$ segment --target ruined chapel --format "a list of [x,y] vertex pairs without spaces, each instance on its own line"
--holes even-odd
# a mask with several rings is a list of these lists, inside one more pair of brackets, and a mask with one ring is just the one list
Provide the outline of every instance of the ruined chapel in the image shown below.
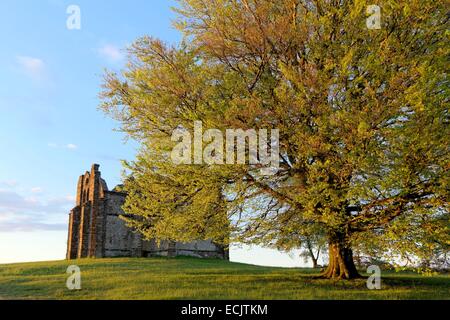
[[119,216],[126,215],[122,208],[127,194],[114,189],[109,191],[106,183],[101,177],[98,164],[93,164],[91,171],[80,176],[77,189],[76,206],[70,211],[67,247],[67,259],[73,259],[89,257],[117,257],[121,256],[132,257],[167,256],[174,256],[183,255],[199,257],[210,257],[228,259],[228,251],[209,240],[202,240],[185,243],[170,241],[163,241],[158,245],[155,240],[145,240],[140,233],[135,232],[127,226]]

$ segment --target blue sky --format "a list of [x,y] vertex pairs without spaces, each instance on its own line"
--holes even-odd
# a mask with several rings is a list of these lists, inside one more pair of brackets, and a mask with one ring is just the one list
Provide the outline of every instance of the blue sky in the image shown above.
[[[27,261],[64,259],[67,234],[67,212],[73,205],[78,176],[90,168],[91,163],[100,163],[102,174],[111,188],[120,183],[121,171],[120,159],[132,159],[136,148],[133,142],[124,143],[124,135],[113,130],[118,125],[97,109],[102,76],[105,69],[119,71],[126,61],[125,48],[140,36],[150,35],[175,44],[181,39],[180,35],[172,26],[172,20],[176,17],[170,9],[176,2],[164,0],[131,0],[127,1],[111,0],[1,0],[0,5],[0,37],[2,44],[0,57],[0,263]],[[270,250],[258,248],[232,249],[231,260],[267,265],[297,266],[302,264],[302,260]],[[66,28],[67,6],[77,4],[81,10],[81,30],[70,30]]]

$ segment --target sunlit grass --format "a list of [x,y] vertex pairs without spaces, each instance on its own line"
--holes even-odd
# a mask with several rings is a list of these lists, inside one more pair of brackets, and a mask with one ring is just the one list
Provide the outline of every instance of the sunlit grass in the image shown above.
[[[449,299],[450,287],[450,276],[444,275],[424,276],[408,272],[398,273],[387,271],[382,273],[382,290],[368,290],[364,279],[349,281],[318,280],[312,277],[319,271],[312,269],[263,267],[210,259],[181,258],[141,258],[91,259],[0,265],[0,299]],[[65,285],[67,277],[66,268],[73,263],[81,268],[82,290],[72,291],[68,290]]]

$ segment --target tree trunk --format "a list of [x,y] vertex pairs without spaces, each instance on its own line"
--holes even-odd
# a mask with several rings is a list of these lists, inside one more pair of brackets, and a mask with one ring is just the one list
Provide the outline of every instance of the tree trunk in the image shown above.
[[313,268],[317,268],[318,266],[318,258],[319,252],[316,259],[316,255],[315,257],[313,250],[313,246],[310,240],[308,238],[306,241],[307,248],[311,259],[313,263]]
[[311,257],[313,264],[313,268],[318,268],[318,260],[313,256],[311,256]]
[[321,275],[321,277],[331,279],[353,279],[361,277],[358,272],[354,263],[353,258],[353,253],[350,247],[346,245],[346,241],[344,241],[342,236],[336,236],[330,237],[329,246],[329,263],[327,268]]

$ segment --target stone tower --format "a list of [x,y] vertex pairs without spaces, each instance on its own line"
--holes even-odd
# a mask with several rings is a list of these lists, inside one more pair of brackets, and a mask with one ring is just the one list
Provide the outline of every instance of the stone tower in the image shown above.
[[106,257],[123,256],[142,257],[158,255],[168,256],[185,255],[201,257],[213,257],[228,259],[228,251],[208,240],[202,240],[186,243],[163,241],[158,245],[154,240],[144,240],[141,235],[128,228],[119,216],[127,214],[122,209],[126,197],[126,193],[108,189],[106,182],[102,179],[98,164],[94,164],[90,171],[79,177],[77,189],[76,206],[70,211],[67,247],[67,259],[73,259],[91,257]]
[[105,182],[101,177],[99,170],[99,165],[94,164],[90,171],[79,177],[77,189],[76,206],[71,211],[69,215],[69,230],[67,258],[72,259],[76,258],[102,256],[102,246],[104,230],[104,210],[105,191],[107,191],[107,187]]

